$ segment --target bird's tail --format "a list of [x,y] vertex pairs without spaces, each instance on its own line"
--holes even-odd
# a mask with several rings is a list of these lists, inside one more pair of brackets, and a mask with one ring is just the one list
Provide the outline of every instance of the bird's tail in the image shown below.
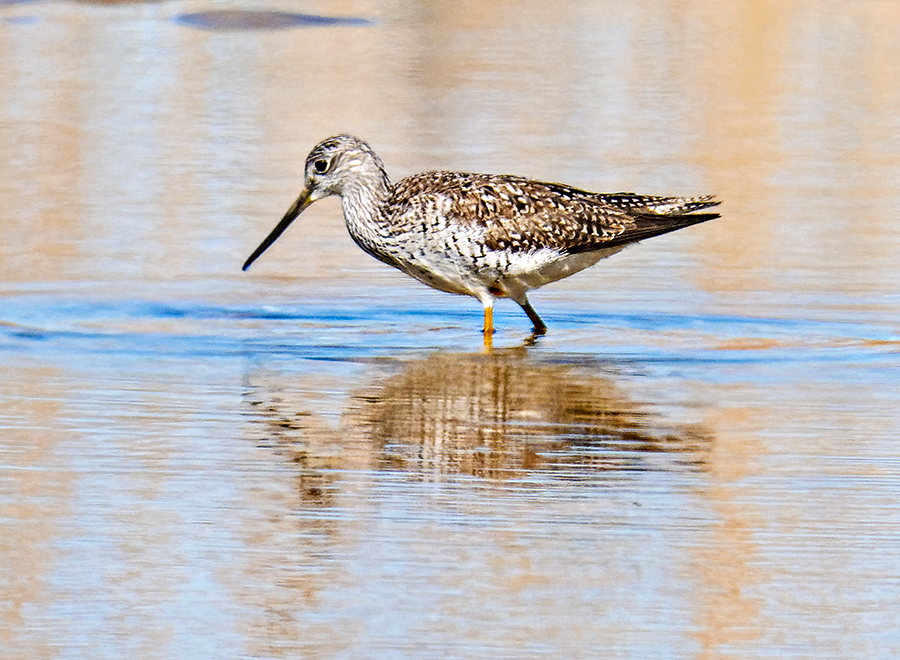
[[695,211],[715,206],[721,203],[712,196],[687,198],[681,197],[653,197],[633,195],[629,193],[621,193],[607,196],[612,204],[629,202],[630,226],[610,240],[604,241],[601,246],[588,246],[571,251],[582,251],[599,247],[607,248],[629,244],[721,217],[719,213],[696,213]]
[[699,210],[717,205],[722,203],[713,195],[694,197],[650,196],[624,192],[600,195],[602,201],[618,208],[630,210],[634,212],[667,216],[675,216],[689,214]]

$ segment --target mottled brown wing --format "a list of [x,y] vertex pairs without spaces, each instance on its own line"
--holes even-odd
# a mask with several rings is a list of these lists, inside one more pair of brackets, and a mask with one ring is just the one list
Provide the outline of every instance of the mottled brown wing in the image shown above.
[[643,196],[630,193],[597,194],[559,184],[540,182],[518,177],[449,172],[427,172],[398,182],[395,198],[417,200],[417,204],[439,208],[447,217],[447,221],[465,227],[484,227],[484,246],[491,250],[534,251],[545,247],[571,253],[605,249],[664,233],[714,218],[717,214],[688,214],[693,210],[717,204],[712,198],[687,198]]

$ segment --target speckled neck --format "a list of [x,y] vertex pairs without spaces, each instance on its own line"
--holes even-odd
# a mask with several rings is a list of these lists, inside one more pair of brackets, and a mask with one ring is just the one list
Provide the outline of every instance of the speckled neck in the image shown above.
[[378,247],[390,233],[387,229],[384,208],[392,193],[393,186],[380,163],[375,158],[355,169],[352,177],[345,181],[341,195],[342,206],[347,227],[351,236],[363,249],[371,254],[378,252]]

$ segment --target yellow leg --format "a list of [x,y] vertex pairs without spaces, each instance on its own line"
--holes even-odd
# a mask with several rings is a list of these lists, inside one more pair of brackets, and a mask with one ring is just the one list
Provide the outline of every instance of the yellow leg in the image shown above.
[[484,311],[484,326],[483,331],[485,348],[492,348],[492,339],[494,331],[493,322],[493,310],[492,306],[485,306]]

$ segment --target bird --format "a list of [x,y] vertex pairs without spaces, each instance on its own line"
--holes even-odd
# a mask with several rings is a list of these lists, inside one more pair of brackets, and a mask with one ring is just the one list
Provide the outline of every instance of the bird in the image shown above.
[[339,196],[349,235],[364,252],[437,290],[474,297],[483,305],[485,346],[494,333],[493,308],[496,298],[510,298],[518,304],[533,324],[532,337],[546,334],[547,326],[528,301],[527,292],[577,273],[639,241],[720,217],[720,213],[696,213],[721,203],[714,195],[694,197],[640,195],[631,192],[595,193],[563,184],[545,182],[512,175],[482,174],[458,171],[427,171],[391,182],[381,159],[365,141],[345,133],[319,141],[305,160],[304,188],[282,219],[242,265],[245,272],[314,201],[333,195]]

